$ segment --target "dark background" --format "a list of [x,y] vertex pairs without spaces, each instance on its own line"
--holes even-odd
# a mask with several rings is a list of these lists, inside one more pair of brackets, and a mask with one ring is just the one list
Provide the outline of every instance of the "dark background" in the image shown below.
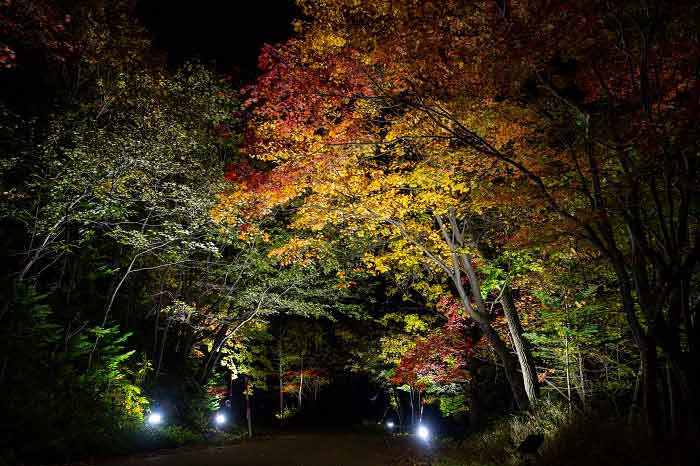
[[154,37],[154,46],[168,54],[168,65],[175,67],[186,61],[198,60],[206,64],[213,64],[219,72],[229,74],[244,81],[254,78],[257,68],[257,57],[262,46],[267,43],[273,44],[286,40],[292,33],[291,21],[300,15],[293,0],[196,0],[192,2],[175,2],[171,0],[141,0],[137,7],[137,12],[146,27]]

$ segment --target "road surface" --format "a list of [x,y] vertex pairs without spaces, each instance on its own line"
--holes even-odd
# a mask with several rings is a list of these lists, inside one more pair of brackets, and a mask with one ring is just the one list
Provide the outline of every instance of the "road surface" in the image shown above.
[[414,438],[393,438],[388,436],[351,434],[330,434],[304,433],[280,435],[254,439],[234,445],[196,449],[181,449],[136,456],[100,462],[100,466],[284,466],[408,466],[429,464],[430,449]]

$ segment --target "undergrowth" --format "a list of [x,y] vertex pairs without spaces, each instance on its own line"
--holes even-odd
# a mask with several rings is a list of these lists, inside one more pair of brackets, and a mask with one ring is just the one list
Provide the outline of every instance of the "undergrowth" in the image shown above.
[[[700,463],[698,440],[689,438],[673,440],[650,439],[641,426],[628,424],[625,420],[607,417],[602,413],[578,413],[570,414],[564,405],[545,401],[534,411],[505,418],[495,421],[484,431],[473,435],[464,441],[442,448],[436,466],[561,466],[688,466]],[[518,453],[517,448],[528,434],[544,433],[545,440],[537,456],[527,460]]]

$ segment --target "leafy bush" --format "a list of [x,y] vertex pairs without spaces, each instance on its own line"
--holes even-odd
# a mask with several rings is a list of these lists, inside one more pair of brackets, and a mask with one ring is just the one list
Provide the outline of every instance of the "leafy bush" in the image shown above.
[[452,464],[481,466],[496,465],[518,465],[522,462],[516,452],[516,447],[531,433],[541,433],[545,435],[546,442],[555,436],[558,431],[570,421],[566,407],[543,399],[536,409],[530,412],[499,419],[495,421],[484,431],[473,435],[447,453],[442,465],[446,466]]
[[299,411],[295,408],[284,408],[283,412],[276,413],[275,416],[278,420],[287,420],[293,418],[298,412]]
[[182,446],[203,441],[203,436],[181,426],[174,425],[172,426],[168,426],[155,430],[150,428],[149,433],[151,434],[153,443],[150,447],[154,448],[169,448]]
[[193,383],[191,389],[191,396],[187,402],[186,421],[195,428],[202,431],[206,430],[210,427],[212,415],[219,407],[220,403],[219,397],[215,395],[213,391],[209,390],[213,383],[208,384],[205,388]]
[[[0,329],[1,352],[5,357],[3,380],[0,386],[0,429],[3,433],[0,443],[0,450],[5,458],[21,458],[33,461],[66,461],[96,451],[105,452],[105,445],[111,445],[111,438],[120,432],[135,430],[143,422],[143,407],[147,401],[139,386],[149,366],[145,362],[133,362],[134,351],[127,350],[125,344],[131,334],[119,332],[118,327],[84,329],[81,333],[67,335],[63,327],[54,323],[51,308],[44,301],[44,297],[28,286],[19,285],[15,297]],[[96,350],[95,341],[99,336],[100,343]]]

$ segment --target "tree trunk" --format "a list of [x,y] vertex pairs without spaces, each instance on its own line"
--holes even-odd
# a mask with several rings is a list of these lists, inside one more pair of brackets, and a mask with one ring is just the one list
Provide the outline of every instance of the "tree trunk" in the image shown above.
[[300,411],[302,406],[303,388],[304,377],[303,374],[303,353],[301,357],[300,372],[300,380],[298,396],[298,407]]
[[283,416],[284,408],[284,403],[283,380],[283,362],[282,339],[280,334],[278,345],[278,354],[279,362],[278,366],[279,388],[279,406],[280,422],[280,426],[284,426],[284,420]]
[[572,394],[570,372],[570,355],[569,346],[568,335],[565,335],[564,339],[565,347],[565,371],[567,391],[568,411],[570,415],[572,411]]
[[635,379],[635,383],[631,402],[628,417],[628,422],[631,426],[638,414],[639,410],[639,400],[640,382],[642,371],[642,367],[640,362],[640,366],[637,372]]
[[657,352],[655,342],[652,338],[647,336],[645,344],[640,347],[640,356],[642,363],[642,400],[643,414],[647,429],[650,438],[658,438],[661,430],[661,418],[659,410],[659,405],[657,381]]
[[[470,317],[476,321],[481,331],[500,360],[503,365],[504,372],[511,389],[516,404],[518,408],[524,410],[528,409],[528,399],[525,393],[523,381],[523,377],[518,374],[517,365],[515,360],[510,350],[500,336],[492,326],[488,314],[484,311],[483,306],[478,310],[473,306],[461,280],[461,275],[457,274],[452,277],[452,281],[458,294],[463,307]],[[472,289],[472,294],[476,299],[480,290],[477,280],[472,270],[472,276],[469,276],[470,286]],[[457,266],[454,271],[458,271]],[[463,262],[469,262],[468,259]],[[470,267],[467,263],[466,267]]]
[[167,321],[166,326],[164,330],[162,339],[161,346],[154,378],[156,381],[160,373],[163,358],[169,329],[171,324],[171,321],[168,317]]
[[664,365],[665,397],[664,408],[666,420],[671,434],[673,436],[677,435],[678,431],[678,417],[676,411],[676,394],[674,388],[674,383],[670,367],[670,363],[667,361]]
[[4,381],[5,377],[6,370],[8,363],[8,359],[9,361],[8,354],[4,355],[2,364],[0,367],[0,385],[2,385]]
[[530,405],[535,406],[539,393],[539,389],[537,377],[532,355],[527,341],[523,337],[523,330],[519,316],[512,295],[512,291],[509,285],[506,284],[503,288],[500,301],[506,318],[512,343],[519,361],[523,381],[524,389]]
[[577,357],[579,372],[579,378],[580,396],[582,404],[582,408],[587,411],[587,403],[585,383],[585,374],[583,357],[579,349],[577,352]]
[[399,423],[399,426],[403,426],[404,421],[403,418],[401,407],[401,401],[395,388],[392,388],[392,393],[393,393],[396,404],[396,410]]
[[480,328],[494,350],[503,365],[504,372],[518,409],[525,410],[529,408],[528,399],[523,384],[523,379],[518,373],[516,361],[509,349],[495,330],[490,324],[480,324]]
[[418,393],[418,397],[419,413],[419,424],[422,423],[423,406],[421,397],[421,393],[420,390],[416,393]]
[[640,388],[642,403],[642,417],[646,425],[648,434],[652,438],[657,438],[660,431],[660,417],[659,413],[657,380],[656,376],[657,356],[656,341],[646,333],[640,324],[635,309],[635,305],[624,260],[618,251],[611,259],[612,264],[618,280],[620,295],[625,316],[640,355],[641,380]]
[[252,416],[250,398],[250,390],[248,378],[246,376],[245,387],[246,409],[246,417],[248,430],[248,434],[249,438],[252,438]]
[[477,367],[470,369],[471,379],[469,383],[469,396],[470,400],[469,413],[469,427],[472,432],[476,432],[480,431],[483,425],[482,418],[482,405],[480,393],[479,378],[479,370],[477,365]]

